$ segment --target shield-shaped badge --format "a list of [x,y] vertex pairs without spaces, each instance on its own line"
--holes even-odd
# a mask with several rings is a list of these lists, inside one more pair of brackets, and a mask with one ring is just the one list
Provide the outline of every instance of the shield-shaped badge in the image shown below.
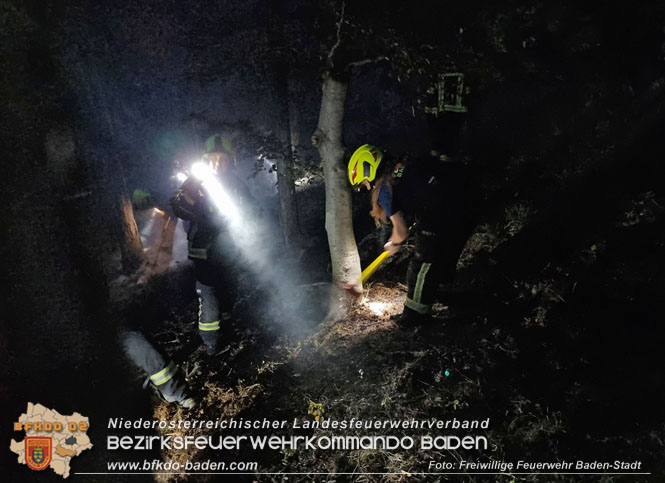
[[25,460],[28,467],[34,470],[43,470],[49,466],[52,458],[52,437],[25,437]]

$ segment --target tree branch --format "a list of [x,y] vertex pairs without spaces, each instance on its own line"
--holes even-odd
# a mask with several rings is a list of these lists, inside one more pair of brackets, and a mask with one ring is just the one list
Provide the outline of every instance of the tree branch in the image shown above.
[[352,62],[348,64],[349,68],[362,66],[363,65],[374,63],[378,63],[378,62],[386,60],[391,60],[386,56],[379,56],[379,57],[372,59],[365,59],[357,61]]
[[339,19],[337,23],[336,40],[335,44],[332,47],[328,55],[328,62],[331,67],[333,66],[333,57],[336,50],[339,46],[341,42],[341,29],[343,24],[345,11],[345,2],[343,1],[342,3],[340,15]]

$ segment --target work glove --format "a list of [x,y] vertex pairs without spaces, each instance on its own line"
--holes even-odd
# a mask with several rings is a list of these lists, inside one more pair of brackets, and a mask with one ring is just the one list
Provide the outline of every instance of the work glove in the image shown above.
[[400,250],[401,246],[401,244],[396,244],[393,242],[389,240],[384,246],[384,250],[385,250],[389,252],[389,256],[393,256],[394,255]]

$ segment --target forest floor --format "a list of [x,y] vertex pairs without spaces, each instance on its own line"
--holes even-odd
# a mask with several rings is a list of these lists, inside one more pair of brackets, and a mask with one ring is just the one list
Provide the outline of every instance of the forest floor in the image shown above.
[[[243,476],[250,481],[311,481],[314,473],[338,473],[316,476],[317,481],[536,481],[580,481],[580,475],[520,475],[516,467],[502,475],[434,475],[447,471],[430,467],[430,461],[454,463],[453,471],[459,472],[459,461],[551,462],[642,461],[641,470],[662,474],[665,431],[657,397],[648,400],[648,376],[639,375],[613,378],[612,373],[624,373],[625,360],[603,356],[606,363],[599,372],[589,365],[604,350],[601,344],[579,343],[545,327],[525,327],[509,320],[517,314],[508,300],[459,287],[447,295],[448,306],[436,305],[431,324],[405,328],[396,325],[390,316],[401,311],[406,287],[395,281],[385,280],[370,284],[362,300],[337,321],[319,323],[298,334],[286,334],[276,328],[270,311],[234,320],[223,329],[220,353],[210,358],[199,348],[183,364],[189,385],[196,390],[201,404],[189,411],[162,402],[155,407],[155,418],[170,420],[204,420],[231,419],[288,421],[285,430],[213,430],[168,431],[164,434],[284,436],[291,435],[341,436],[390,435],[413,438],[417,445],[413,449],[377,450],[264,450],[174,451],[163,454],[164,461],[258,461],[258,471]],[[294,429],[318,416],[320,420],[396,420],[488,421],[488,429],[420,429],[372,430]],[[485,436],[490,444],[487,450],[441,449],[417,450],[421,436]],[[168,348],[170,334],[181,333],[176,343],[182,344],[184,338],[196,347],[197,335],[189,312],[171,318],[163,332],[163,342]],[[660,481],[652,476],[626,476],[606,475],[583,481],[620,482]],[[167,475],[163,481],[188,480],[189,476]],[[225,475],[198,475],[197,479],[214,481]]]
[[[325,318],[328,300],[346,296],[324,283],[295,287],[294,300],[281,304],[265,303],[270,297],[245,282],[233,318],[224,322],[218,353],[209,357],[200,345],[195,322],[197,303],[179,293],[187,283],[187,265],[156,267],[157,274],[143,273],[156,299],[173,302],[153,333],[157,344],[180,364],[198,405],[189,411],[154,398],[154,418],[172,421],[277,421],[281,429],[218,429],[165,430],[163,435],[260,437],[265,436],[391,436],[413,438],[414,448],[342,449],[254,449],[246,442],[236,449],[164,451],[163,461],[191,462],[257,462],[259,468],[233,475],[250,481],[424,481],[515,482],[548,481],[660,482],[665,471],[665,424],[662,408],[665,404],[665,389],[661,376],[663,327],[654,323],[660,310],[658,291],[663,279],[657,268],[663,262],[662,220],[611,230],[602,242],[580,251],[566,266],[548,262],[540,270],[517,273],[501,267],[524,269],[526,262],[515,265],[513,251],[501,252],[490,239],[497,234],[479,227],[460,260],[456,285],[439,293],[431,322],[413,327],[398,326],[390,317],[402,311],[406,288],[401,282],[409,253],[388,263],[365,288],[363,296],[345,312]],[[310,423],[318,419],[319,423],[351,421],[440,421],[452,425],[446,428],[357,429],[312,428]],[[488,449],[420,449],[422,436],[486,437]],[[571,462],[567,472],[603,472],[592,476],[564,474],[528,474],[529,468],[517,468],[517,462]],[[495,467],[485,471],[498,474],[455,475],[446,473],[483,471],[459,466],[461,461],[513,463],[513,469]],[[229,478],[229,474],[159,475],[159,481],[215,481]],[[476,429],[452,427],[464,421],[478,421],[487,426]],[[578,463],[608,462],[611,468],[577,467]],[[288,308],[300,301],[307,310],[298,314]],[[652,474],[616,475],[635,470]],[[489,245],[493,260],[482,254]],[[446,469],[433,463],[451,464]]]

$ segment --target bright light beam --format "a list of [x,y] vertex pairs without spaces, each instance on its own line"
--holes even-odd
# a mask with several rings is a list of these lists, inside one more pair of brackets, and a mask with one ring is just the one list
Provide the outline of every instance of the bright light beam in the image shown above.
[[202,186],[205,188],[216,207],[221,214],[227,217],[232,225],[240,225],[241,217],[237,207],[232,200],[224,190],[212,169],[205,162],[197,162],[192,167],[192,174],[202,181]]

